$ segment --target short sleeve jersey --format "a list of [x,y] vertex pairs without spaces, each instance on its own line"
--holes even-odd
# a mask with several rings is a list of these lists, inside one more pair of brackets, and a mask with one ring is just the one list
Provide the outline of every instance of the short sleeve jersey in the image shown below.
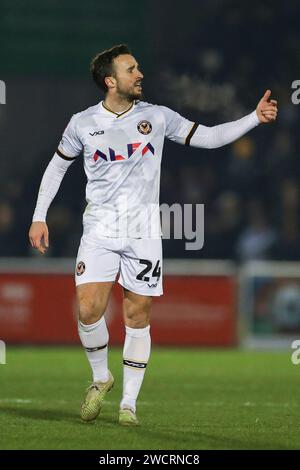
[[137,101],[125,113],[117,114],[107,109],[102,102],[72,117],[64,132],[58,148],[58,153],[62,158],[75,159],[82,151],[84,160],[84,169],[87,177],[86,198],[88,204],[83,216],[84,232],[97,234],[104,237],[147,238],[160,237],[159,196],[161,159],[165,137],[182,144],[188,143],[195,124],[168,108],[139,101]]

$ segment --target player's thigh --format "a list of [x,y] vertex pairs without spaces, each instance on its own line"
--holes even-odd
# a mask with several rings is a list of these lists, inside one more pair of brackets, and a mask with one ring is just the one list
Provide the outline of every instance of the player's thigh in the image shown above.
[[152,302],[152,297],[148,296],[140,295],[123,288],[124,295],[123,302],[123,309],[124,321],[126,325],[132,328],[143,328],[149,325],[150,321],[150,317]]
[[115,281],[117,275],[120,267],[120,256],[117,251],[118,247],[118,240],[109,238],[99,239],[94,239],[83,236],[81,239],[76,261],[75,280],[76,286],[87,283],[102,282],[111,282]]
[[102,316],[106,308],[111,290],[119,270],[120,264],[120,255],[115,251],[118,247],[116,245],[117,241],[110,239],[103,239],[94,240],[86,237],[82,237],[77,257],[76,264],[75,279],[77,290],[77,297],[79,305],[79,315],[81,322],[89,324],[95,322]]
[[159,296],[163,294],[162,283],[162,246],[161,239],[128,239],[121,254],[120,267],[120,276],[118,282],[126,289],[136,294],[143,296]]

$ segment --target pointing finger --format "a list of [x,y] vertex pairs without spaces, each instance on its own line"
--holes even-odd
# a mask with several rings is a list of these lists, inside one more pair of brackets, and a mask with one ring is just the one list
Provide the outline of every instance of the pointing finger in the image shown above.
[[271,94],[271,90],[267,89],[269,90],[266,90],[266,91],[262,99],[264,100],[262,101],[268,101],[269,98]]

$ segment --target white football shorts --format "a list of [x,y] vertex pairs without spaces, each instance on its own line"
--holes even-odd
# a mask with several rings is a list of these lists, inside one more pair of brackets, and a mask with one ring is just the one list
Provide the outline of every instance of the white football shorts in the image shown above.
[[159,296],[163,294],[162,283],[162,242],[160,238],[143,238],[139,239],[131,238],[93,238],[83,234],[80,244],[76,261],[75,278],[76,286],[86,283],[97,282],[114,282],[119,274],[118,282],[126,289],[135,293],[148,296]]

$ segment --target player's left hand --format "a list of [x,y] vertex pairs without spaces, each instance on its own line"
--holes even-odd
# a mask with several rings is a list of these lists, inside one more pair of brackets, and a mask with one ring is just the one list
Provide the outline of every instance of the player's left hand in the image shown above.
[[268,101],[270,97],[271,93],[271,90],[266,90],[265,94],[259,102],[257,106],[256,111],[258,117],[261,123],[269,123],[276,120],[278,111],[277,105],[277,101],[276,100],[272,100]]

